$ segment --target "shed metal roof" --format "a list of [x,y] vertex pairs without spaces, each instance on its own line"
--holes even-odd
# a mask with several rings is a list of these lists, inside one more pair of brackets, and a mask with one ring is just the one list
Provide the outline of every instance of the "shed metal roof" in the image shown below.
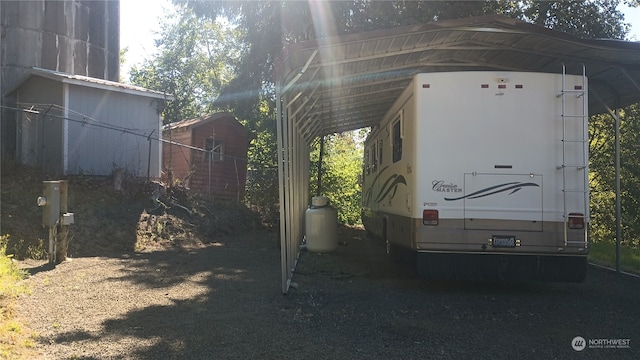
[[172,130],[182,128],[197,127],[225,118],[230,118],[237,122],[239,126],[244,127],[241,123],[238,122],[234,115],[228,112],[219,112],[205,115],[195,118],[182,120],[165,125],[163,128],[164,131]]
[[175,98],[171,95],[137,86],[101,79],[85,76],[66,73],[37,67],[32,67],[26,75],[6,92],[6,95],[10,95],[19,89],[21,85],[25,83],[30,78],[35,76],[45,78],[63,83],[86,87],[89,87],[103,90],[120,92],[134,95],[167,100],[175,100]]
[[618,108],[640,101],[640,43],[615,40],[589,40],[499,15],[489,15],[352,34],[294,44],[285,48],[277,64],[276,76],[280,83],[280,93],[289,115],[299,125],[307,141],[318,135],[345,131],[371,126],[379,122],[415,74],[429,72],[484,70],[505,71],[524,71],[561,73],[563,63],[567,68],[567,73],[581,74],[585,65],[592,95],[589,102],[590,114],[605,112],[607,107]]

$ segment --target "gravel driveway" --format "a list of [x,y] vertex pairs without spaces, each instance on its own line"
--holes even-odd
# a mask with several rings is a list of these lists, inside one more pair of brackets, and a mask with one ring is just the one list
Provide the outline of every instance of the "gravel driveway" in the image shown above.
[[[22,296],[18,310],[26,324],[40,334],[39,349],[45,359],[441,359],[565,359],[569,358],[640,359],[640,279],[622,276],[591,267],[583,284],[494,284],[423,281],[406,268],[389,265],[384,258],[383,244],[365,237],[362,231],[342,230],[341,239],[348,243],[329,256],[302,252],[289,294],[281,295],[280,255],[276,235],[257,231],[233,236],[205,247],[74,259],[49,270],[35,263],[22,263],[34,273],[27,281],[33,289],[32,294]],[[571,340],[578,336],[585,338],[585,350],[575,351]]]

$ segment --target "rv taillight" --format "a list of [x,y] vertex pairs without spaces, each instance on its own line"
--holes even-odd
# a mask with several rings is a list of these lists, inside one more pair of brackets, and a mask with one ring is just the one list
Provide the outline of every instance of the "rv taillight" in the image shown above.
[[568,228],[571,229],[584,229],[584,214],[580,213],[569,213],[568,218]]
[[439,224],[439,215],[438,210],[429,210],[425,209],[424,211],[423,209],[423,225],[426,225],[435,226]]

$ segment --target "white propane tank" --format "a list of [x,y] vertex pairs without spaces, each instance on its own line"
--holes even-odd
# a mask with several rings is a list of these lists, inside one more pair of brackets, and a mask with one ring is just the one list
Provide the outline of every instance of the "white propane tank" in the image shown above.
[[311,252],[324,253],[328,253],[333,251],[338,247],[337,234],[337,211],[329,205],[329,198],[322,196],[317,196],[312,198],[312,205],[307,209],[305,219],[307,250]]

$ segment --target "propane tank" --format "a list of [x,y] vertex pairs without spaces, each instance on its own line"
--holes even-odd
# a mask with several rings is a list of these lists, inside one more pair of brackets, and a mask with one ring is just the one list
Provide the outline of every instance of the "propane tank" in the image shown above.
[[317,196],[312,198],[311,206],[307,209],[305,219],[307,250],[311,252],[324,253],[328,253],[333,251],[338,247],[337,232],[337,213],[336,209],[329,205],[329,198],[322,196]]

